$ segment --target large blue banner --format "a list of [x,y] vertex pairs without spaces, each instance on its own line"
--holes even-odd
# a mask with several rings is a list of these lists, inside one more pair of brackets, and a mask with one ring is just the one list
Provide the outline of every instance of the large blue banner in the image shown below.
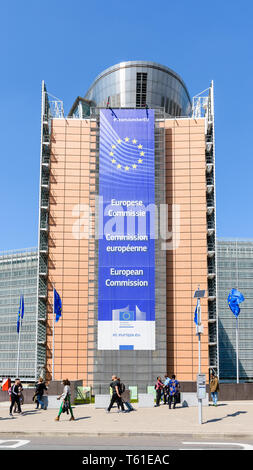
[[105,109],[100,111],[99,193],[99,232],[98,287],[98,349],[142,350],[147,349],[155,349],[155,181],[154,158],[154,110],[120,109],[115,110]]

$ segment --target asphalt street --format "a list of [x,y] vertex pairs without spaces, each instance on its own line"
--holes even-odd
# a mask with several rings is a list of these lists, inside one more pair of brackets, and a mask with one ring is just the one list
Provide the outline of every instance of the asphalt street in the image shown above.
[[102,436],[101,437],[55,436],[52,441],[52,437],[42,436],[31,437],[26,435],[19,435],[18,437],[14,434],[7,437],[3,434],[0,434],[0,450],[38,450],[42,451],[51,450],[63,450],[65,451],[78,450],[90,451],[95,450],[134,450],[138,451],[143,450],[236,450],[253,450],[253,439],[239,439],[235,442],[234,440],[224,438],[221,440],[212,440],[204,438],[192,439],[187,434],[179,436],[175,435],[171,435],[170,437],[154,436],[151,438],[146,436],[134,437],[124,437],[114,438]]

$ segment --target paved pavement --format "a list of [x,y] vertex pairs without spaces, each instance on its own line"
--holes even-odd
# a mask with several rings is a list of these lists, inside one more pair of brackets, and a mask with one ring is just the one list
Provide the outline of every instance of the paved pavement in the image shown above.
[[198,407],[184,408],[178,405],[176,409],[169,410],[167,405],[162,405],[157,408],[138,408],[138,404],[135,405],[137,411],[126,413],[118,413],[114,407],[108,415],[104,409],[95,409],[94,405],[78,405],[74,407],[75,421],[69,421],[70,415],[62,414],[59,423],[54,420],[58,411],[53,409],[43,410],[35,410],[34,405],[23,405],[23,415],[13,414],[14,418],[9,418],[9,402],[0,403],[0,436],[4,435],[51,436],[59,435],[94,436],[158,436],[187,435],[193,437],[220,438],[224,437],[233,439],[238,438],[253,438],[253,401],[245,401],[220,402],[217,407],[210,406],[202,408],[202,424],[198,424]]

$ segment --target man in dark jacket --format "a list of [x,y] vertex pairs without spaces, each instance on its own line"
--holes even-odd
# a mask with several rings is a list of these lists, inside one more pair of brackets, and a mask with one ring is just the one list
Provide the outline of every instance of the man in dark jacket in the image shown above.
[[14,416],[12,414],[12,410],[14,406],[15,402],[17,404],[18,412],[19,413],[21,413],[20,398],[20,387],[21,383],[19,379],[16,379],[14,385],[12,385],[11,390],[11,398],[10,413],[9,411],[10,416]]
[[46,407],[42,398],[44,393],[44,390],[47,390],[47,388],[44,381],[43,382],[43,378],[40,377],[38,382],[36,385],[36,390],[35,394],[37,403],[36,409],[38,409],[40,404],[42,409],[46,409]]

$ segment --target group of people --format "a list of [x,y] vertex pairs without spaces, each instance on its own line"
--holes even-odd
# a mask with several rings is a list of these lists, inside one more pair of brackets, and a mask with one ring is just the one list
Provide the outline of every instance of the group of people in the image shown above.
[[170,410],[173,402],[173,409],[180,400],[180,385],[178,381],[176,380],[176,376],[172,374],[171,380],[166,374],[163,381],[162,380],[161,376],[157,377],[157,380],[155,385],[156,395],[156,402],[155,407],[161,406],[160,405],[160,401],[163,401],[164,404],[168,404]]
[[10,405],[9,415],[12,417],[13,416],[12,411],[16,413],[20,414],[22,413],[21,408],[21,404],[25,403],[24,402],[24,399],[22,391],[23,391],[23,387],[21,382],[20,379],[16,379],[14,383],[8,390],[9,395],[11,404]]
[[[170,410],[173,403],[173,409],[180,400],[180,383],[176,380],[176,376],[174,374],[170,379],[166,374],[163,381],[160,375],[155,383],[156,397],[156,402],[155,407],[159,407],[161,401],[169,406]],[[116,402],[119,412],[130,412],[135,410],[130,402],[130,392],[115,374],[113,376],[110,384],[111,394],[111,399],[107,410],[108,414]],[[16,379],[14,383],[8,390],[11,402],[9,414],[12,418],[12,411],[20,414],[22,413],[21,406],[24,402],[23,387],[20,379]],[[71,414],[70,421],[75,420],[71,403],[71,398],[70,383],[68,379],[62,381],[64,388],[63,393],[57,398],[58,400],[62,399],[58,414],[54,420],[59,421],[61,414],[65,412]],[[40,404],[41,409],[47,409],[43,396],[47,388],[43,378],[40,377],[36,385],[33,400],[36,404],[36,409],[38,409]],[[212,372],[210,383],[210,391],[214,406],[217,406],[219,385],[218,378]]]
[[[160,406],[160,401],[163,400],[164,404],[168,404],[170,409],[173,402],[173,409],[180,400],[179,393],[180,395],[180,385],[176,378],[173,374],[171,379],[166,375],[163,382],[160,376],[158,377],[155,385],[156,395],[156,402],[155,407]],[[110,383],[111,395],[111,399],[109,405],[107,409],[108,414],[115,403],[117,403],[118,411],[125,412],[135,411],[130,402],[130,391],[126,390],[125,386],[116,375],[112,375],[112,382]],[[128,407],[126,410],[124,406]]]
[[[23,387],[20,379],[18,377],[10,387],[9,386],[8,392],[10,399],[10,404],[9,414],[12,418],[13,416],[12,412],[22,414],[22,410],[21,407],[24,403]],[[38,409],[40,404],[42,410],[47,408],[42,398],[45,390],[47,390],[46,384],[42,378],[39,378],[35,388],[35,392],[32,400],[36,403],[36,409]]]
[[[18,377],[8,390],[9,395],[11,404],[10,405],[9,416],[13,417],[12,411],[22,415],[21,405],[24,403],[23,388],[21,381]],[[60,400],[62,397],[62,401],[60,407],[59,412],[55,420],[59,421],[61,414],[66,411],[68,415],[70,411],[71,416],[70,420],[75,420],[74,416],[73,411],[71,404],[70,381],[69,383],[69,379],[63,380],[64,389],[62,394],[56,399]],[[39,405],[43,411],[47,409],[46,403],[43,399],[44,392],[48,390],[45,382],[41,376],[35,386],[35,392],[33,396],[33,400],[36,405],[36,409],[39,409]]]

